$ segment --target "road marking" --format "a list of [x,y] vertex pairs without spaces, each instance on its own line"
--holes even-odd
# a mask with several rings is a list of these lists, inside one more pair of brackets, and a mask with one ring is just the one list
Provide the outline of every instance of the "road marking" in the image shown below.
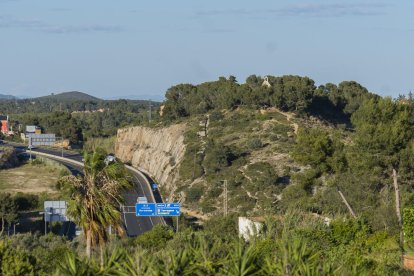
[[124,210],[123,211],[125,226],[125,227],[128,233],[128,231],[127,222]]
[[140,189],[142,193],[145,197],[146,196],[144,191],[141,185],[140,186],[140,181],[136,175],[134,173],[134,178],[137,183],[138,183],[137,188],[138,186],[138,192],[137,190],[138,194]]

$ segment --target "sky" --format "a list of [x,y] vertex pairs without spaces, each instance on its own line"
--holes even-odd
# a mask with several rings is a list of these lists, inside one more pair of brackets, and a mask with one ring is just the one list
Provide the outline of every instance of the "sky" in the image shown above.
[[318,86],[329,82],[337,84],[345,80],[355,80],[372,92],[385,96],[397,97],[414,89],[413,67],[414,63],[414,1],[404,0],[393,1],[313,0],[291,1],[211,0],[166,1],[112,0],[73,0],[69,1],[43,0],[0,0],[0,94],[10,94],[22,97],[33,97],[68,91],[80,91],[102,98],[132,97],[139,99],[163,100],[166,89],[180,83],[199,83],[215,80],[220,76],[234,75],[241,84],[251,74],[280,76],[291,74],[311,77]]

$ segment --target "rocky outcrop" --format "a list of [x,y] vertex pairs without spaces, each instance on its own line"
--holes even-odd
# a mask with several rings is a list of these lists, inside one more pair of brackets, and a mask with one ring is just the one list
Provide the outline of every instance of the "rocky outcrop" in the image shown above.
[[183,123],[163,128],[133,127],[118,130],[115,148],[115,153],[117,157],[125,163],[129,163],[134,167],[142,170],[147,173],[156,180],[164,191],[164,195],[169,196],[175,189],[175,183],[179,176],[178,170],[185,153],[184,134],[186,127]]

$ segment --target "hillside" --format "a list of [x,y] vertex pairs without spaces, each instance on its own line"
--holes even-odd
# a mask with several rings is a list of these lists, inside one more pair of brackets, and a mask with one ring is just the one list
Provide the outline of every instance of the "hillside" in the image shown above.
[[56,101],[98,101],[102,100],[98,98],[82,92],[74,91],[70,91],[72,92],[65,92],[56,94],[52,93],[51,95],[34,98],[31,100],[46,101],[51,101],[49,100]]
[[[231,78],[196,85],[180,84],[172,87],[167,91],[161,120],[155,130],[144,128],[118,130],[117,153],[125,161],[146,169],[160,184],[160,190],[165,198],[181,202],[192,214],[202,218],[215,216],[224,213],[223,207],[226,196],[228,212],[239,215],[262,216],[269,214],[280,214],[292,209],[313,213],[331,218],[351,215],[339,191],[345,197],[355,213],[366,218],[374,229],[386,228],[396,232],[397,226],[393,200],[389,186],[392,164],[399,164],[401,189],[406,191],[401,204],[406,207],[414,195],[410,190],[411,176],[410,169],[412,134],[414,127],[414,103],[402,104],[398,101],[377,96],[356,82],[348,81],[338,85],[328,84],[315,87],[312,79],[296,76],[268,77],[270,86],[262,86],[263,78],[251,76],[241,85]],[[173,139],[165,134],[153,140],[154,133],[168,132],[168,128],[180,126],[185,126],[181,136]],[[178,155],[173,146],[178,141],[184,141],[185,153]],[[153,160],[164,160],[157,165],[153,165]],[[160,166],[162,171],[170,175],[160,174]]]
[[18,98],[12,95],[10,95],[0,94],[0,100],[11,100],[16,99]]

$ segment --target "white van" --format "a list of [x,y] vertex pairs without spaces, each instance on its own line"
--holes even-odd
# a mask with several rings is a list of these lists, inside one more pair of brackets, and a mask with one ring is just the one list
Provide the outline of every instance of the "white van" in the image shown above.
[[142,204],[148,203],[148,201],[146,197],[144,196],[139,196],[137,199],[137,203]]

